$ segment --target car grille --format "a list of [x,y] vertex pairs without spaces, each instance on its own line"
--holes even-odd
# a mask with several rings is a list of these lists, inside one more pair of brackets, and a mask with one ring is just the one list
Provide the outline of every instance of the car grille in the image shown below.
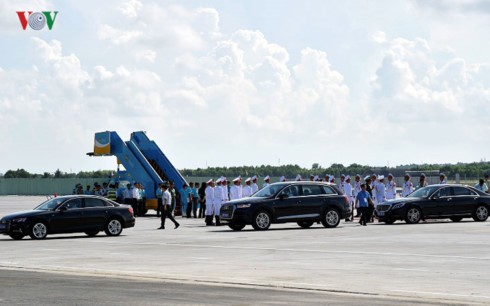
[[226,204],[222,206],[220,211],[220,215],[222,219],[232,219],[234,210],[234,206],[231,204]]
[[378,205],[376,208],[376,210],[381,212],[388,211],[390,209],[391,205]]

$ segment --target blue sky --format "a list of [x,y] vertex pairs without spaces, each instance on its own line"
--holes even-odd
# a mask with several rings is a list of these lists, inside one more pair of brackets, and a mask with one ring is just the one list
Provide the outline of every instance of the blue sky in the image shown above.
[[[0,173],[20,167],[32,172],[77,171],[115,168],[115,158],[88,158],[84,154],[92,150],[94,132],[115,129],[124,140],[135,130],[145,130],[162,148],[178,168],[271,164],[290,163],[308,167],[317,162],[321,165],[361,163],[377,166],[428,162],[470,162],[488,158],[486,140],[490,132],[488,117],[490,110],[490,68],[488,35],[490,6],[480,0],[401,1],[114,1],[3,1],[0,5],[0,43],[2,50],[0,61],[0,119],[5,127],[0,133]],[[21,30],[16,10],[58,10],[59,14],[52,31]]]

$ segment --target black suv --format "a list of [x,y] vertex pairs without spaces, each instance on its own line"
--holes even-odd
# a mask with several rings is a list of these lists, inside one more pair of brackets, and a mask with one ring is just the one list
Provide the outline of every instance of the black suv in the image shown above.
[[221,207],[220,216],[221,220],[229,222],[229,227],[237,231],[243,229],[247,224],[251,224],[255,230],[267,230],[272,223],[276,223],[297,222],[300,227],[307,228],[311,227],[313,223],[321,221],[324,227],[330,228],[335,227],[339,224],[340,220],[345,218],[350,212],[350,206],[347,198],[335,185],[327,183],[307,181],[297,181],[293,182],[284,182],[272,184],[258,191],[250,197],[240,199],[227,202]]

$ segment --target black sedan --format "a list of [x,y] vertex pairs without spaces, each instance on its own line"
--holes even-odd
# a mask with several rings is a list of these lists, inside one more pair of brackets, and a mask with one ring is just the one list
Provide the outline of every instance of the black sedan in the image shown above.
[[274,183],[260,190],[250,197],[234,200],[226,203],[221,207],[220,216],[221,220],[228,222],[229,227],[234,230],[240,230],[250,223],[255,230],[267,230],[272,223],[278,223],[295,222],[300,226],[304,228],[309,228],[316,222],[322,222],[324,227],[335,227],[339,224],[340,220],[346,217],[350,212],[349,199],[333,184],[317,182],[300,182],[292,182]]
[[135,223],[135,219],[133,215],[133,210],[130,206],[119,204],[105,198],[94,196],[73,195],[75,196],[63,196],[50,199],[30,211],[19,212],[7,215],[0,219],[0,234],[8,235],[12,238],[18,240],[28,235],[33,239],[43,239],[49,234],[53,234],[83,232],[90,236],[95,236],[103,229],[108,236],[119,236],[124,228],[134,227]]
[[405,220],[406,223],[413,224],[417,223],[421,220],[430,219],[441,219],[448,218],[455,222],[459,222],[464,218],[473,218],[475,221],[482,222],[486,221],[489,215],[490,205],[490,195],[482,192],[472,187],[453,184],[447,184],[443,185],[432,185],[418,189],[406,197],[388,201],[376,207],[376,213],[380,222],[384,222],[390,224],[398,220]]

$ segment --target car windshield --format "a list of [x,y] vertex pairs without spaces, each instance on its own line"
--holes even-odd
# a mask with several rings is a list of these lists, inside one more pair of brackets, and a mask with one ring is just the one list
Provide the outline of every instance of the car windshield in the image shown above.
[[425,186],[427,187],[423,187],[416,190],[406,197],[411,198],[426,198],[432,194],[435,191],[441,187],[442,186]]
[[260,190],[255,193],[252,197],[256,197],[263,198],[275,196],[284,186],[284,184],[280,184],[278,185],[271,185],[267,186]]
[[34,209],[37,210],[52,210],[56,208],[58,206],[66,200],[63,198],[53,198],[43,203]]

